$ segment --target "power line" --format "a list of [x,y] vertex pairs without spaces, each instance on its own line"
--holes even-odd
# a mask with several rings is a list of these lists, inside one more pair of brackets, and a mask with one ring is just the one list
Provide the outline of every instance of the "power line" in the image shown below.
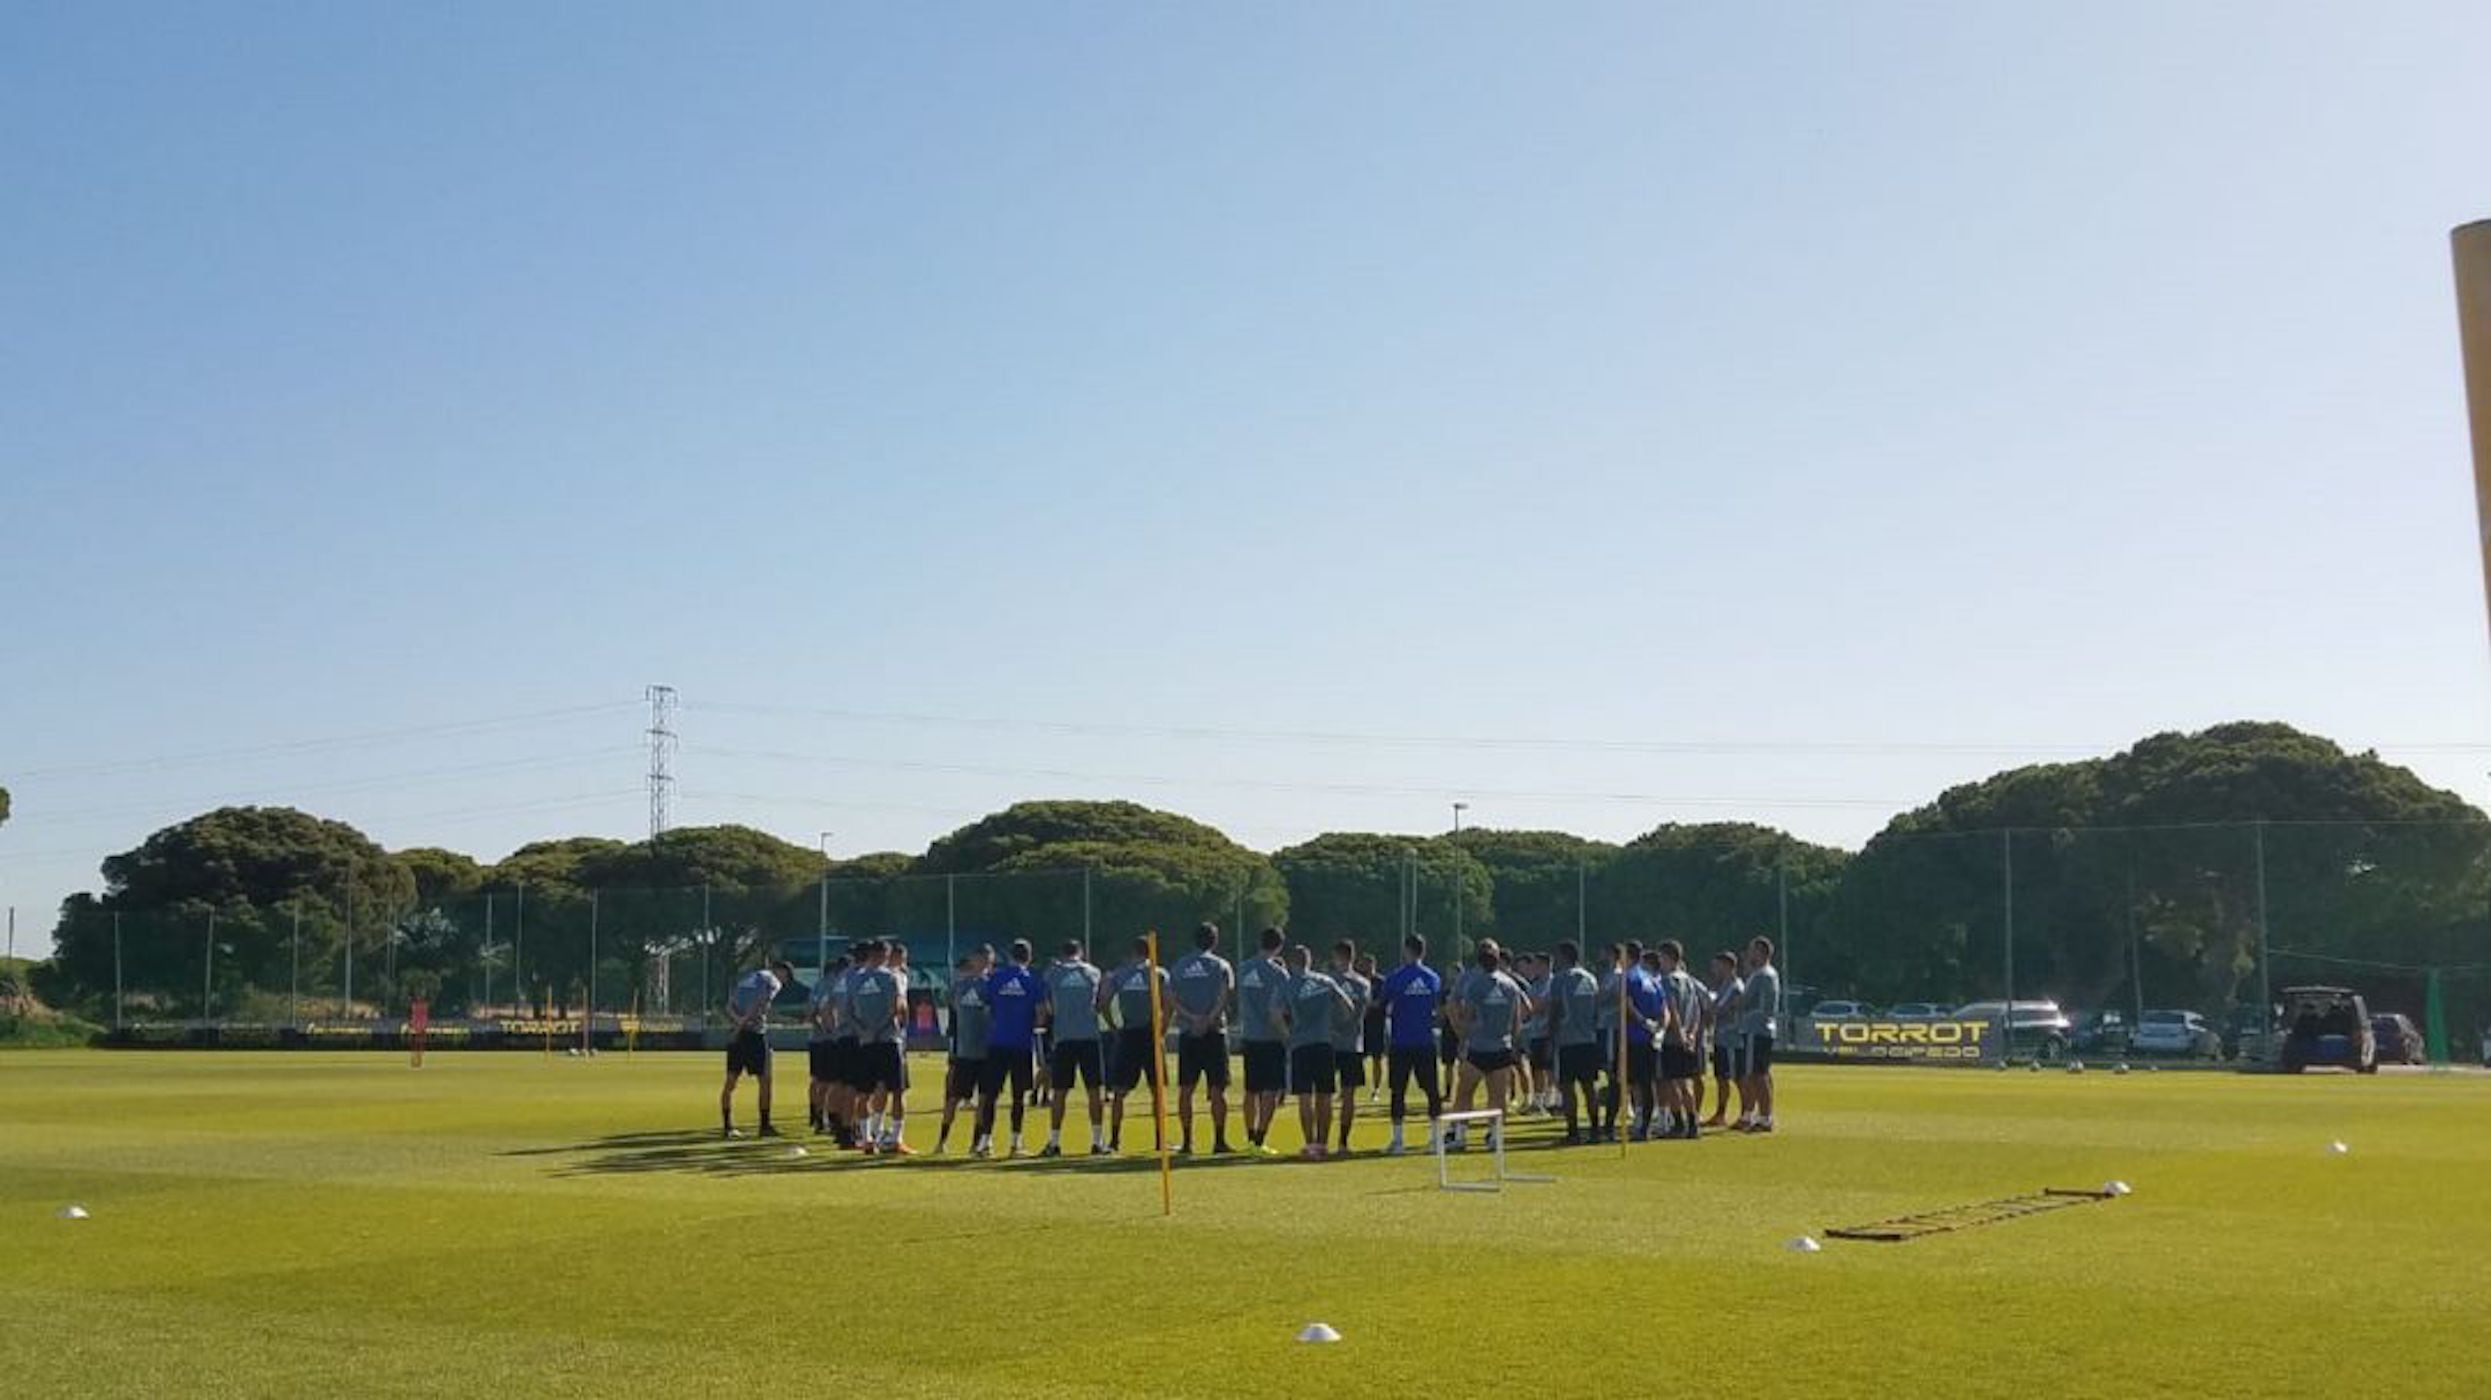
[[1898,810],[1908,805],[1884,798],[1779,798],[1699,797],[1643,793],[1527,790],[1471,787],[1443,787],[1139,774],[905,760],[699,746],[696,751],[715,757],[1005,778],[1033,778],[1090,783],[1188,787],[1227,787],[1253,790],[1400,797],[1465,798],[1481,797],[1528,801],[1622,803],[1645,805]]
[[451,736],[522,726],[634,708],[637,702],[622,701],[318,738],[280,741],[267,744],[13,771],[12,780],[102,775],[204,765],[233,760],[318,752],[398,742],[418,738]]
[[[726,714],[771,715],[876,724],[1042,732],[1095,737],[1141,737],[1214,742],[1291,743],[1359,746],[1620,752],[1668,755],[1762,756],[1779,754],[1943,756],[2107,755],[2133,743],[2044,743],[1889,740],[1646,740],[1594,737],[1469,736],[1148,724],[969,716],[916,712],[774,705],[744,702],[687,701],[689,708]],[[2491,742],[2421,741],[2373,745],[2377,749],[2408,753],[2447,754],[2491,753]]]
[[[569,766],[592,761],[602,762],[623,754],[637,752],[637,746],[622,745],[555,755],[541,755],[474,764],[406,771],[392,774],[307,785],[285,784],[285,797],[273,800],[289,806],[302,795],[333,795],[436,782],[482,774]],[[248,803],[261,794],[257,790],[210,798],[189,798],[136,801],[93,807],[55,810],[21,808],[19,815],[49,824],[69,819],[130,814],[167,808],[210,808]]]

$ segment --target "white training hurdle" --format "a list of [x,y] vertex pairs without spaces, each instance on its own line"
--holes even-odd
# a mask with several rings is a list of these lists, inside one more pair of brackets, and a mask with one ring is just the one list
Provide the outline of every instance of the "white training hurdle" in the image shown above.
[[[1557,1179],[1549,1175],[1509,1171],[1506,1154],[1506,1126],[1504,1110],[1486,1109],[1443,1113],[1431,1121],[1430,1129],[1439,1187],[1446,1191],[1501,1192],[1508,1182],[1549,1183]],[[1456,1182],[1450,1176],[1448,1142],[1453,1128],[1476,1122],[1486,1124],[1492,1151],[1494,1175],[1491,1179]]]

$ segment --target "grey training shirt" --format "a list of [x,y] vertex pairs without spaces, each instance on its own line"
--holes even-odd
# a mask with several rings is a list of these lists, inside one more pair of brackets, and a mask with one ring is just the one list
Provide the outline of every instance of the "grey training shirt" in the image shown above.
[[739,1021],[752,1020],[756,1029],[766,1028],[767,1011],[783,986],[777,976],[767,968],[753,970],[739,980],[730,995],[730,1011]]
[[1083,960],[1055,964],[1046,974],[1047,998],[1052,1010],[1055,1043],[1097,1040],[1101,1034],[1095,999],[1103,976],[1098,968]]
[[1562,1015],[1556,1030],[1556,1043],[1565,1046],[1597,1044],[1603,1023],[1599,1014],[1600,998],[1598,982],[1587,969],[1577,966],[1554,973],[1551,985],[1551,1000],[1562,1006]]
[[1349,1009],[1338,1011],[1333,1028],[1332,1044],[1336,1052],[1355,1055],[1361,1052],[1366,1008],[1372,1000],[1372,985],[1369,979],[1353,971],[1331,974],[1353,1003]]
[[1739,1027],[1741,1034],[1773,1036],[1777,1034],[1781,1000],[1781,984],[1779,970],[1768,964],[1750,972],[1744,980],[1744,1007]]
[[1524,989],[1510,975],[1474,967],[1466,971],[1457,987],[1455,999],[1471,1009],[1472,1017],[1465,1048],[1470,1052],[1485,1053],[1513,1049],[1519,1014],[1525,997]]
[[1282,1032],[1272,1024],[1270,1013],[1274,996],[1284,991],[1290,979],[1286,970],[1278,961],[1265,957],[1256,957],[1246,961],[1237,973],[1238,1004],[1244,1039],[1250,1042],[1276,1042],[1284,1039]]
[[1224,1029],[1226,996],[1230,984],[1231,970],[1227,961],[1216,953],[1198,951],[1179,960],[1175,965],[1171,982],[1176,1005],[1191,1016],[1213,1018],[1199,1033],[1206,1034]]
[[1288,1043],[1292,1049],[1319,1046],[1328,1048],[1332,1045],[1336,1019],[1346,1019],[1355,1026],[1356,1014],[1340,1005],[1341,985],[1327,974],[1310,970],[1290,979],[1285,995],[1290,1021]]
[[893,1016],[894,1009],[903,1004],[904,992],[896,974],[885,966],[855,970],[848,979],[846,1029],[862,1044],[884,1044],[899,1040],[899,1026]]
[[992,1014],[985,998],[983,977],[962,977],[953,984],[951,998],[951,1058],[966,1061],[979,1061],[986,1057]]
[[[1152,969],[1147,962],[1137,962],[1117,971],[1112,980],[1112,995],[1119,1025],[1126,1029],[1148,1030],[1152,1022]],[[1169,974],[1165,968],[1157,970],[1163,1001],[1168,996]]]

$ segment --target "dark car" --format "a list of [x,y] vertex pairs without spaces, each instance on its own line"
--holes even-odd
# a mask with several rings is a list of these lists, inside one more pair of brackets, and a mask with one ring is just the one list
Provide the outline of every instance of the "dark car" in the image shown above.
[[2282,1041],[2278,1066],[2287,1073],[2298,1073],[2313,1066],[2347,1068],[2363,1074],[2376,1073],[2378,1062],[2377,1044],[2365,1000],[2357,993],[2341,988],[2312,986],[2287,989],[2283,994]]
[[[2009,1057],[2026,1057],[2039,1062],[2055,1063],[2065,1058],[2071,1046],[2072,1024],[2056,1003],[2048,1000],[2016,1000],[2008,1020]],[[1956,1019],[1999,1021],[2006,1009],[2003,1003],[1994,1000],[1964,1004],[1954,1012]]]
[[2377,1060],[2382,1063],[2423,1064],[2428,1061],[2423,1035],[2411,1020],[2402,1014],[2391,1013],[2375,1016],[2371,1023]]
[[2119,1055],[2127,1052],[2133,1032],[2124,1013],[2115,1009],[2070,1013],[2071,1030],[2071,1047],[2078,1052],[2107,1055]]

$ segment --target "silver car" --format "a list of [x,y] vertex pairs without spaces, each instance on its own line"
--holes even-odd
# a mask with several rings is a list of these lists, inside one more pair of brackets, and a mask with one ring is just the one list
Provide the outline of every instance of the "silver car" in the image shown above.
[[2220,1058],[2221,1051],[2220,1036],[2198,1012],[2177,1010],[2148,1010],[2143,1013],[2129,1043],[2129,1053],[2139,1056],[2162,1056],[2211,1060]]

